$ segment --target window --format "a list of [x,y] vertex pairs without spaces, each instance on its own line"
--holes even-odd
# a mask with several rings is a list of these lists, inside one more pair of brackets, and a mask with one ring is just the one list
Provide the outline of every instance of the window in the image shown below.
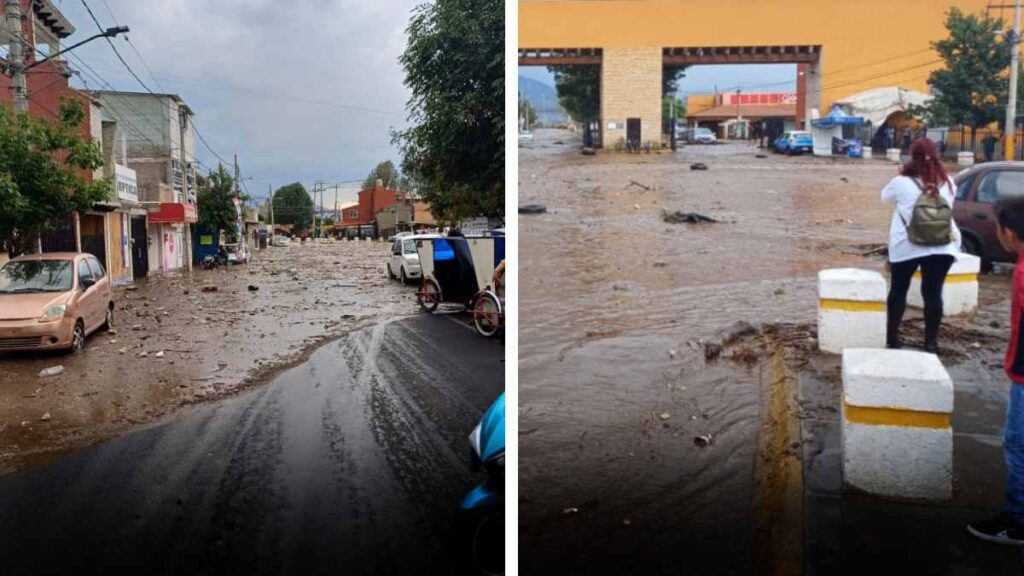
[[978,190],[977,201],[985,203],[993,203],[1003,198],[1024,196],[1024,171],[998,170],[986,174]]
[[392,254],[396,255],[400,255],[401,254],[401,250],[400,249],[402,241],[401,240],[397,240],[393,243],[392,250]]
[[105,276],[105,272],[103,267],[97,259],[93,257],[89,257],[87,260],[91,269],[93,273],[94,278],[98,281]]
[[403,248],[405,254],[417,254],[417,249],[415,240],[405,240]]
[[357,209],[355,210],[350,210],[349,214],[349,218],[352,219],[358,219],[359,217],[359,213]]
[[93,282],[93,275],[85,259],[83,259],[78,264],[78,287],[81,289],[85,289],[87,284]]
[[976,174],[972,174],[957,183],[956,194],[955,199],[961,201],[966,199],[976,178]]

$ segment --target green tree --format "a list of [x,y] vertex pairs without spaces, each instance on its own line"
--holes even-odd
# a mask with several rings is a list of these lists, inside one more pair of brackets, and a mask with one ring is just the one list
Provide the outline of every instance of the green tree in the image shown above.
[[572,120],[579,122],[586,122],[599,118],[600,114],[600,67],[589,65],[564,65],[562,66],[549,66],[548,69],[554,77],[559,104],[569,115]]
[[682,98],[667,96],[663,98],[662,113],[665,119],[672,117],[672,107],[673,99],[675,102],[674,113],[674,117],[678,119],[685,118],[686,116],[686,102]]
[[1011,55],[1010,44],[1001,37],[1005,22],[980,15],[965,14],[957,8],[951,8],[947,14],[946,25],[949,36],[932,44],[944,62],[944,68],[933,71],[928,78],[935,95],[924,111],[918,108],[909,111],[911,115],[923,118],[931,124],[948,125],[963,125],[971,127],[972,141],[976,130],[1004,117],[1008,93],[1008,71]]
[[411,89],[412,95],[408,104],[410,128],[393,134],[393,140],[402,150],[402,170],[417,182],[418,192],[431,206],[432,213],[441,221],[451,223],[459,219],[479,215],[501,218],[504,212],[504,0],[437,0],[417,6],[408,29],[408,44],[400,60],[406,74],[405,84]]
[[19,254],[29,251],[39,237],[67,220],[75,212],[81,213],[90,209],[94,203],[108,199],[112,181],[108,178],[92,181],[81,176],[79,170],[92,171],[104,166],[101,150],[96,144],[81,137],[80,128],[85,119],[84,109],[78,101],[61,101],[57,120],[46,120],[15,114],[5,107],[0,116],[0,223],[0,245],[9,252]]
[[537,121],[537,115],[536,111],[524,94],[520,92],[518,96],[518,101],[519,117],[525,124],[524,128],[528,128],[534,126]]
[[[222,164],[218,164],[217,170],[209,173],[208,177],[197,179],[198,195],[198,216],[199,222],[216,230],[224,230],[230,242],[237,241],[237,213],[233,202],[236,195],[234,188],[234,178],[227,172]],[[244,194],[237,194],[242,202],[248,202],[250,198]]]
[[272,202],[275,223],[293,225],[293,232],[301,232],[307,230],[311,224],[313,201],[301,183],[297,182],[283,186],[275,191],[272,198]]
[[403,174],[397,169],[392,161],[388,160],[379,163],[369,174],[363,183],[362,190],[374,189],[377,179],[383,180],[383,188],[405,191],[410,191],[412,184],[410,179]]

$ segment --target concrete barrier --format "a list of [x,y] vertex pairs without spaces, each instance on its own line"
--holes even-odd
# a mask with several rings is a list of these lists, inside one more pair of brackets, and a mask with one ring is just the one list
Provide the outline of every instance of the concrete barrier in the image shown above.
[[902,151],[898,148],[891,148],[886,150],[886,158],[890,161],[899,163],[901,160],[900,155]]
[[968,151],[962,151],[957,154],[957,161],[958,165],[963,166],[973,166],[975,162],[975,156],[974,152]]
[[[942,293],[944,315],[951,316],[974,313],[978,306],[978,276],[980,272],[981,262],[980,258],[969,254],[957,254],[957,259],[946,278]],[[923,308],[923,298],[920,292],[921,274],[920,270],[914,274],[908,296],[908,304],[913,307]]]
[[872,159],[873,153],[871,148],[869,147],[863,147],[862,149],[862,153],[861,158],[865,160],[869,160]]
[[884,347],[886,324],[885,302],[887,294],[887,285],[881,273],[857,269],[830,269],[819,272],[818,338],[820,350],[840,354],[847,348],[861,348]]
[[917,351],[874,349],[846,349],[843,354],[842,368],[843,390],[842,417],[843,482],[845,486],[882,496],[936,500],[949,500],[952,492],[953,437],[950,422],[954,399],[953,383],[937,356]]

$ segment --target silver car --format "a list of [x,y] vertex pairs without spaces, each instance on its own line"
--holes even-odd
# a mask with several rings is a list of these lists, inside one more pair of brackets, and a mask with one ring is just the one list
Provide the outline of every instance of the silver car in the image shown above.
[[387,274],[390,279],[400,279],[403,284],[407,284],[411,280],[422,279],[422,273],[416,244],[417,240],[441,237],[436,234],[415,234],[395,237],[391,249],[391,254],[386,265]]

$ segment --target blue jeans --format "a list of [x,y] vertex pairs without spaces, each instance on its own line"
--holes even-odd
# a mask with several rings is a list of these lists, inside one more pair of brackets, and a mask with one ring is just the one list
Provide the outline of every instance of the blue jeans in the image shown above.
[[1004,435],[1004,449],[1007,473],[1006,480],[1006,497],[1005,512],[1019,524],[1024,526],[1024,384],[1011,383]]

